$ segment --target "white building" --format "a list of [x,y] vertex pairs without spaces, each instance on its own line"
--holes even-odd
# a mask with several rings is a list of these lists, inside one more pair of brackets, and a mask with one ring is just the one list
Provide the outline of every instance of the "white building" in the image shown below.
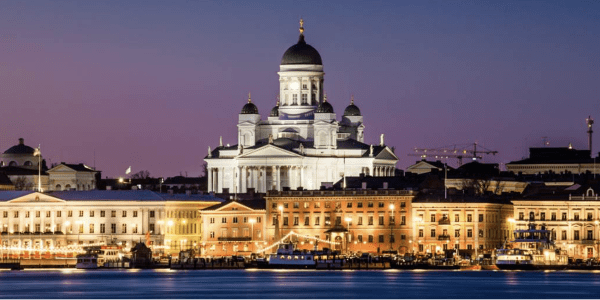
[[266,120],[262,120],[257,107],[251,100],[250,95],[239,116],[238,125],[238,144],[231,146],[222,143],[205,157],[208,166],[208,190],[220,193],[225,191],[242,193],[251,188],[258,192],[288,188],[318,189],[322,186],[336,182],[344,176],[357,176],[362,173],[374,176],[393,176],[398,158],[384,143],[383,134],[378,145],[365,144],[363,117],[352,99],[350,105],[346,107],[342,119],[338,121],[332,105],[328,102],[324,93],[324,76],[322,60],[318,51],[305,42],[301,20],[299,41],[284,53],[280,67],[279,76],[281,101],[271,110],[270,115]]

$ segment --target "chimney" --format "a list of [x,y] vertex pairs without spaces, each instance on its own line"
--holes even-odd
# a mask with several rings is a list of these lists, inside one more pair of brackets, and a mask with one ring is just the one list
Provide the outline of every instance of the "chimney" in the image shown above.
[[360,187],[364,190],[367,189],[367,182],[362,182],[362,187]]
[[388,182],[383,182],[383,189],[388,189]]

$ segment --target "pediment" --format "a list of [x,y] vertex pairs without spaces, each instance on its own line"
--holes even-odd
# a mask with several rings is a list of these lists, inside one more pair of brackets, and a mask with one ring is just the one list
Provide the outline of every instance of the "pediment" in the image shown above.
[[8,201],[10,203],[63,203],[67,201],[52,196],[37,192],[35,192],[19,197],[18,197],[12,200]]
[[49,173],[60,173],[58,172],[69,173],[75,172],[77,171],[65,165],[62,164],[57,166],[47,171]]
[[419,161],[419,162],[415,164],[408,167],[407,170],[414,169],[438,169],[438,167],[431,164],[425,161]]
[[215,210],[217,211],[250,211],[254,210],[238,202],[232,202],[217,209]]
[[279,158],[284,157],[301,157],[301,155],[291,151],[283,149],[273,145],[269,144],[257,149],[249,150],[244,150],[244,153],[237,158],[266,158],[271,157],[275,158],[275,157]]
[[386,147],[375,157],[376,159],[387,160],[395,160],[395,161],[399,160],[397,156],[387,147]]

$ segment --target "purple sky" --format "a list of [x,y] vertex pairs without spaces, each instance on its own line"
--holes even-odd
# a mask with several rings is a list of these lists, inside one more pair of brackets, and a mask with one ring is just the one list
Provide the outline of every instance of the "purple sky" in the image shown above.
[[[547,136],[551,146],[565,146],[570,142],[579,149],[587,148],[585,118],[590,115],[600,121],[598,102],[600,94],[600,3],[593,1],[501,1],[388,1],[259,1],[255,2],[145,1],[2,1],[0,12],[0,103],[3,112],[0,121],[0,149],[4,151],[23,137],[30,147],[41,143],[43,155],[48,161],[93,164],[107,176],[121,176],[130,164],[134,173],[145,168],[154,176],[199,175],[208,146],[216,147],[221,134],[225,143],[236,144],[236,121],[249,91],[264,118],[275,104],[278,88],[278,68],[283,52],[297,41],[299,16],[304,17],[306,41],[321,53],[325,71],[325,89],[339,119],[352,93],[365,118],[366,142],[376,144],[380,133],[386,133],[386,144],[396,147],[400,168],[404,169],[419,158],[406,155],[415,147],[435,147],[476,142],[500,153],[484,161],[506,163],[528,155],[528,147],[542,146],[542,136]],[[600,123],[596,124],[594,153],[600,151]]]

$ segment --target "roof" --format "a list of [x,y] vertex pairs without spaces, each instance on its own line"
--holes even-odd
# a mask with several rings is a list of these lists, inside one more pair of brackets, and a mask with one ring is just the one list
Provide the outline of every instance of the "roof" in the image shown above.
[[316,113],[334,113],[334,111],[333,107],[330,103],[325,100],[321,103],[320,103],[315,112]]
[[[17,166],[7,166],[5,167],[0,167],[0,172],[5,174],[9,176],[37,176],[39,172],[37,169],[33,169],[25,168]],[[48,175],[45,170],[41,170],[41,175]]]
[[163,183],[164,185],[185,184],[201,184],[201,183],[206,180],[202,177],[190,177],[180,176],[176,176],[174,177],[170,177],[166,179]]
[[[357,177],[346,177],[346,189],[362,189],[363,182],[367,184],[366,189],[383,189],[383,185],[387,182],[388,186],[388,189],[401,190],[413,190],[418,189],[416,185],[406,180],[405,177],[400,177],[396,176],[392,177],[383,177],[361,176]],[[342,185],[342,179],[333,185],[336,189],[340,189]]]
[[249,101],[249,102],[244,105],[241,111],[241,114],[259,114],[257,106],[253,103]]
[[157,193],[147,190],[93,190],[91,191],[56,191],[47,193],[50,195],[63,200],[89,200],[93,201],[108,200],[116,200],[114,201],[123,200],[146,201],[162,201],[166,200]]
[[305,35],[301,34],[297,43],[286,50],[283,56],[281,61],[281,65],[290,65],[303,64],[318,65],[322,65],[322,60],[320,55],[317,50],[310,45],[305,42],[304,36]]
[[62,165],[63,165],[72,169],[79,172],[91,172],[95,173],[98,172],[98,171],[82,163],[76,164],[69,164],[62,162],[58,165],[54,166],[51,170]]
[[216,201],[221,202],[225,201],[224,199],[213,196],[209,194],[189,194],[191,195],[183,194],[175,194],[161,193],[157,193],[160,197],[167,201]]
[[529,148],[530,156],[529,158],[517,161],[513,161],[507,164],[544,164],[552,163],[556,164],[581,163],[594,163],[589,150],[581,150],[571,149],[567,147],[543,147],[541,148]]
[[24,196],[35,192],[33,191],[0,191],[0,201],[7,201]]
[[208,207],[202,210],[213,211],[211,210],[216,210],[229,204],[235,202],[255,210],[262,210],[266,209],[266,200],[264,199],[255,199],[251,200],[229,200],[225,201],[222,203]]
[[348,105],[344,111],[343,116],[361,116],[361,114],[360,110],[356,105],[352,104]]
[[449,194],[446,199],[442,193],[426,194],[420,193],[414,199],[413,197],[412,203],[481,203],[504,204],[512,204],[508,196],[504,196],[488,195],[480,196],[466,195],[461,193],[459,194]]
[[10,185],[12,186],[13,184],[9,177],[4,173],[0,172],[0,185]]
[[6,154],[28,154],[33,155],[35,149],[31,147],[24,144],[24,140],[23,138],[19,138],[19,144],[16,145],[10,148],[3,153]]

